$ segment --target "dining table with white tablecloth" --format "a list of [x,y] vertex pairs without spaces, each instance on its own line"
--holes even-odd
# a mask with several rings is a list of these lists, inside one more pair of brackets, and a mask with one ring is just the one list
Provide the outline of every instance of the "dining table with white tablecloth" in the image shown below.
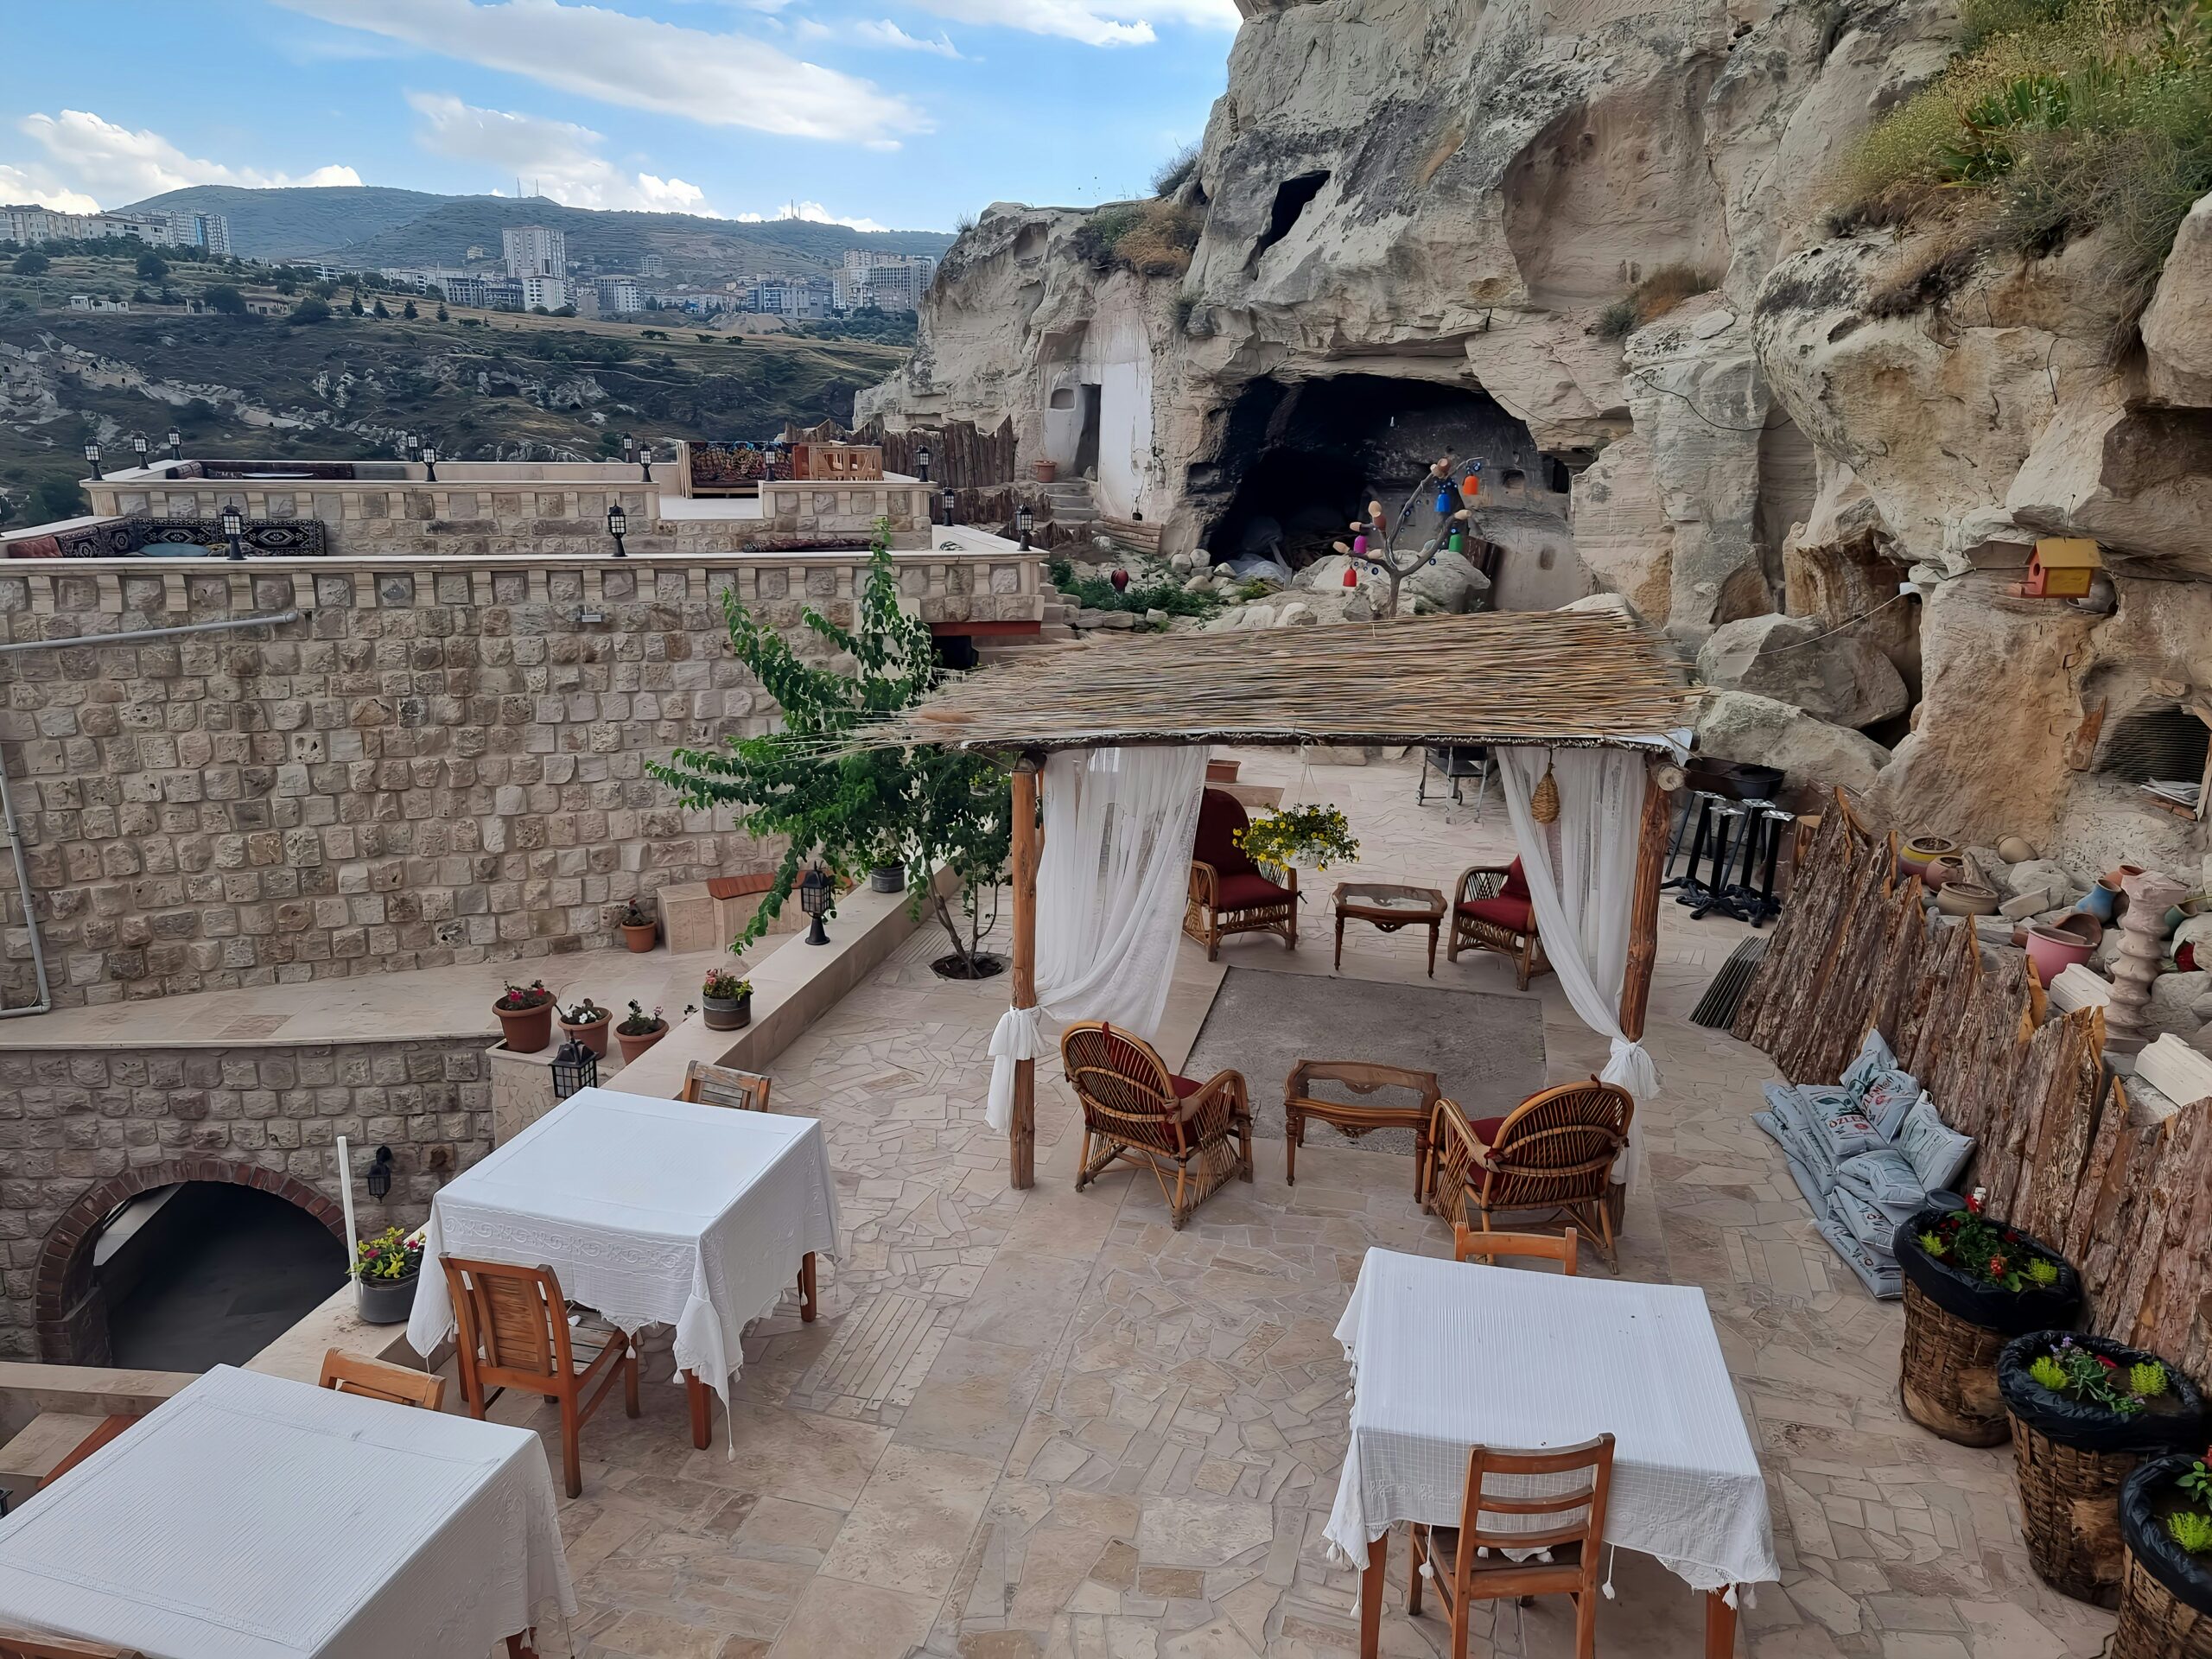
[[424,1268],[406,1331],[410,1345],[427,1357],[455,1327],[441,1255],[555,1269],[564,1296],[630,1334],[653,1325],[672,1326],[675,1363],[727,1402],[745,1326],[773,1308],[812,1255],[836,1256],[839,1212],[823,1133],[817,1119],[626,1094],[598,1087],[582,1089],[440,1191],[424,1231]]
[[548,1459],[537,1433],[219,1365],[191,1383],[0,1520],[0,1625],[106,1643],[159,1659],[482,1659],[505,1638],[524,1634],[544,1611],[576,1612]]
[[1738,1587],[1779,1580],[1765,1484],[1703,1294],[1700,1288],[1557,1274],[1426,1257],[1370,1249],[1336,1333],[1354,1370],[1349,1443],[1325,1535],[1332,1557],[1363,1569],[1363,1640],[1378,1616],[1385,1539],[1394,1522],[1459,1526],[1469,1451],[1475,1444],[1516,1451],[1573,1446],[1609,1432],[1616,1440],[1605,1533],[1606,1544],[1652,1555],[1694,1589],[1709,1592],[1708,1622],[1724,1617],[1732,1634]]

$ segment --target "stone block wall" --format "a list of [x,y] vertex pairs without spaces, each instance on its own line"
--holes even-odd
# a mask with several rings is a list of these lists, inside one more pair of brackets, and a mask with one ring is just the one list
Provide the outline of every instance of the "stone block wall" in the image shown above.
[[[729,650],[721,597],[729,590],[810,654],[825,647],[801,622],[807,605],[849,623],[860,555],[789,556],[711,562],[489,562],[92,560],[0,565],[0,640],[84,639],[67,648],[0,653],[0,748],[30,860],[34,899],[59,1006],[478,961],[531,958],[610,943],[619,906],[663,885],[767,868],[776,850],[735,832],[728,815],[684,810],[645,770],[647,760],[770,728],[776,709]],[[927,619],[1036,614],[1035,563],[940,555],[901,571],[902,589]],[[20,1007],[34,990],[22,899],[0,874],[0,996]],[[308,613],[282,626],[103,645],[99,634],[276,613]]]
[[[86,1364],[106,1363],[106,1316],[92,1277],[92,1248],[104,1219],[126,1198],[177,1180],[206,1179],[253,1185],[306,1209],[341,1234],[335,1138],[346,1135],[353,1151],[357,1221],[365,1232],[423,1221],[437,1186],[492,1148],[489,1066],[481,1036],[408,1042],[123,1049],[6,1049],[0,1058],[0,1246],[6,1252],[0,1300],[0,1356]],[[381,1144],[395,1153],[394,1187],[382,1205],[370,1199],[361,1177]]]

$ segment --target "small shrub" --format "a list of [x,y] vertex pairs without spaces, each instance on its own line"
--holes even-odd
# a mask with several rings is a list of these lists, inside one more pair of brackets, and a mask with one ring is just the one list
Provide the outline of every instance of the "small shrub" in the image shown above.
[[1673,263],[1655,269],[1632,287],[1628,295],[1607,307],[1599,315],[1594,329],[1601,338],[1620,339],[1669,312],[1690,297],[1712,290],[1717,284],[1713,277],[1687,264]]
[[2166,1521],[2169,1534],[2178,1546],[2191,1555],[2212,1551],[2212,1517],[2195,1511],[2183,1510],[2170,1515]]
[[658,1029],[664,1024],[662,1007],[657,1005],[650,1015],[645,1014],[639,1000],[633,999],[627,1003],[628,1014],[616,1029],[618,1034],[635,1037],[647,1035]]
[[702,994],[703,998],[719,1001],[735,1001],[749,995],[753,988],[750,981],[728,970],[716,969],[709,972],[702,981]]
[[1161,162],[1152,176],[1151,182],[1155,197],[1165,198],[1175,195],[1197,175],[1200,162],[1200,150],[1197,144],[1190,144],[1181,149]]
[[1596,331],[1600,337],[1607,339],[1621,339],[1634,332],[1637,325],[1637,308],[1631,300],[1624,298],[1611,302],[1600,314],[1596,324]]
[[1075,251],[1102,274],[1118,268],[1147,276],[1179,276],[1187,272],[1203,225],[1203,213],[1197,208],[1166,200],[1112,204],[1096,210],[1074,233]]
[[1864,306],[1867,315],[1878,318],[1900,317],[1941,305],[1964,287],[1979,264],[1982,251],[1975,240],[1965,238],[1946,241],[1923,251],[1919,257],[1872,288]]

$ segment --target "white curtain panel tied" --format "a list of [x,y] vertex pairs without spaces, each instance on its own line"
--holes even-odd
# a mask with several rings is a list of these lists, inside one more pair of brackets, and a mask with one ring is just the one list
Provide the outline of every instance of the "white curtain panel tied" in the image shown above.
[[[1616,1176],[1634,1191],[1643,1175],[1643,1109],[1658,1094],[1662,1080],[1649,1054],[1620,1029],[1618,1010],[1630,943],[1630,924],[1645,786],[1645,758],[1635,750],[1511,747],[1494,750],[1544,951],[1574,1012],[1593,1031],[1611,1039],[1611,1052],[1600,1079],[1624,1086],[1638,1103]],[[1535,820],[1529,802],[1549,766],[1561,808],[1555,823],[1548,827]]]
[[1208,752],[1203,745],[1061,751],[1050,757],[1041,779],[1044,840],[1037,894],[1036,1008],[1008,1008],[994,1032],[987,1122],[997,1133],[1010,1128],[1014,1063],[1048,1053],[1041,1018],[1103,1020],[1149,1040],[1155,1035],[1166,1007],[1187,897],[1189,869]]

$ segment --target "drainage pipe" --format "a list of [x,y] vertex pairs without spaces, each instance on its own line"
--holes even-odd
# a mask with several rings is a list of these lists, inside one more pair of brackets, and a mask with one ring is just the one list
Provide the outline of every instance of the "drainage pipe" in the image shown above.
[[[16,887],[24,912],[37,988],[37,1001],[24,1006],[0,1009],[0,1020],[43,1014],[53,1008],[51,989],[34,906],[26,852],[12,805],[4,765],[0,765],[0,833],[3,833],[10,853]],[[300,620],[303,613],[296,608],[279,613],[207,622],[61,639],[0,643],[0,653],[39,650],[91,647],[181,635],[286,623]]]

